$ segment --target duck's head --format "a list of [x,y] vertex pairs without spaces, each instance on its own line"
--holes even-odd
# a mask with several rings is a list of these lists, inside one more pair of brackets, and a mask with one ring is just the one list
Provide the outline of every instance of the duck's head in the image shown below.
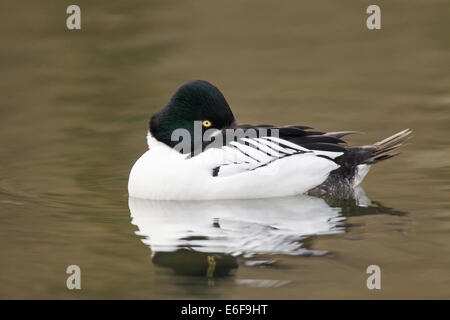
[[150,132],[154,138],[172,147],[178,144],[180,140],[173,141],[173,132],[178,129],[185,129],[190,133],[192,145],[194,142],[194,138],[199,138],[194,135],[194,123],[197,122],[197,126],[202,128],[202,137],[204,132],[209,129],[216,129],[221,130],[230,126],[236,121],[229,106],[222,93],[213,85],[208,82],[199,80],[184,83],[174,94],[167,105],[161,110],[151,117],[149,126]]

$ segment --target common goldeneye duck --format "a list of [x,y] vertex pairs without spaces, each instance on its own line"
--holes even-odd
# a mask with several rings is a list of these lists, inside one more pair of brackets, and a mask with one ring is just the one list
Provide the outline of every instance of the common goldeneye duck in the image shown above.
[[283,126],[238,124],[223,94],[213,85],[205,81],[196,80],[186,83],[178,89],[164,108],[151,117],[147,139],[149,149],[134,164],[129,177],[128,189],[130,197],[159,200],[198,200],[262,198],[291,196],[309,192],[333,192],[354,187],[360,184],[372,164],[395,156],[411,134],[411,130],[406,129],[372,145],[358,146],[348,146],[341,138],[356,131],[326,132],[316,131],[306,126]]

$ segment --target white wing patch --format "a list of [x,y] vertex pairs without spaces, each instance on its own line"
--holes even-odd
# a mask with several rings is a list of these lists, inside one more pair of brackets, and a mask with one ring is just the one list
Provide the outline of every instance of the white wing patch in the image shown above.
[[293,155],[307,153],[319,156],[324,156],[333,159],[343,154],[342,152],[335,152],[314,150],[310,150],[283,139],[268,136],[259,138],[243,138],[238,141],[234,141],[221,148],[222,163],[217,166],[213,171],[213,176],[222,177],[231,175],[247,171],[254,170],[267,165],[279,159]]
[[281,139],[270,137],[263,137],[261,138],[243,138],[238,141],[233,141],[226,146],[222,147],[223,163],[215,168],[213,172],[213,176],[223,177],[247,171],[254,170],[267,165],[279,159],[296,154],[305,153],[312,153],[312,151],[290,143],[290,142]]
[[266,138],[274,141],[280,144],[288,147],[293,149],[288,149],[290,150],[294,149],[306,152],[312,152],[316,155],[319,155],[328,157],[332,159],[334,159],[339,156],[343,154],[343,152],[321,151],[323,150],[311,150],[295,144],[286,140],[274,137],[266,137]]

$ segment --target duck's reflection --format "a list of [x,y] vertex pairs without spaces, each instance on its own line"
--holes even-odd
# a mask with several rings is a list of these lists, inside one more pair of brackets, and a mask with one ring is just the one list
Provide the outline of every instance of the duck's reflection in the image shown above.
[[206,201],[155,201],[130,198],[129,205],[133,222],[140,230],[136,233],[144,237],[142,241],[151,248],[153,261],[156,265],[168,267],[181,274],[201,275],[226,275],[232,269],[237,267],[236,256],[250,257],[256,254],[279,254],[300,255],[323,254],[323,252],[311,250],[304,247],[302,240],[312,235],[344,232],[340,222],[344,219],[340,214],[340,208],[332,208],[322,199],[309,196],[298,196],[296,197],[250,200]]
[[[324,235],[344,232],[344,221],[348,215],[369,214],[377,211],[378,206],[373,206],[360,188],[351,199],[324,199],[305,195],[293,197],[249,200],[193,201],[155,201],[129,198],[129,206],[133,223],[140,230],[135,233],[144,237],[142,241],[151,248],[153,264],[170,268],[178,274],[190,275],[225,276],[238,266],[236,258],[241,257],[248,259],[256,255],[278,254],[289,255],[323,255],[324,251],[310,249],[308,238],[314,235]],[[265,264],[271,260],[253,260]]]
[[152,260],[155,265],[172,269],[177,274],[195,276],[205,276],[209,278],[218,277],[228,276],[232,270],[238,267],[237,261],[235,257],[231,255],[219,253],[210,253],[200,252],[186,248],[182,248],[169,252],[158,252],[152,251]]

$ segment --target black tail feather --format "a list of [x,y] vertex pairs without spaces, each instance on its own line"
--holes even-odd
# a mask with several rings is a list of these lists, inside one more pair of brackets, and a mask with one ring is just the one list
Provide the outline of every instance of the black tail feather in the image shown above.
[[407,141],[412,137],[412,130],[406,129],[393,135],[389,137],[370,146],[375,148],[369,157],[363,163],[369,164],[373,164],[393,157],[400,154],[399,149],[407,145]]
[[406,129],[391,136],[383,140],[370,145],[358,147],[345,147],[345,153],[333,160],[341,166],[332,172],[324,183],[317,188],[321,190],[326,190],[329,192],[333,192],[333,190],[341,190],[342,192],[346,192],[351,189],[354,184],[354,179],[358,171],[358,166],[365,164],[370,165],[393,157],[399,154],[399,149],[407,145],[407,141],[412,137],[410,129]]

